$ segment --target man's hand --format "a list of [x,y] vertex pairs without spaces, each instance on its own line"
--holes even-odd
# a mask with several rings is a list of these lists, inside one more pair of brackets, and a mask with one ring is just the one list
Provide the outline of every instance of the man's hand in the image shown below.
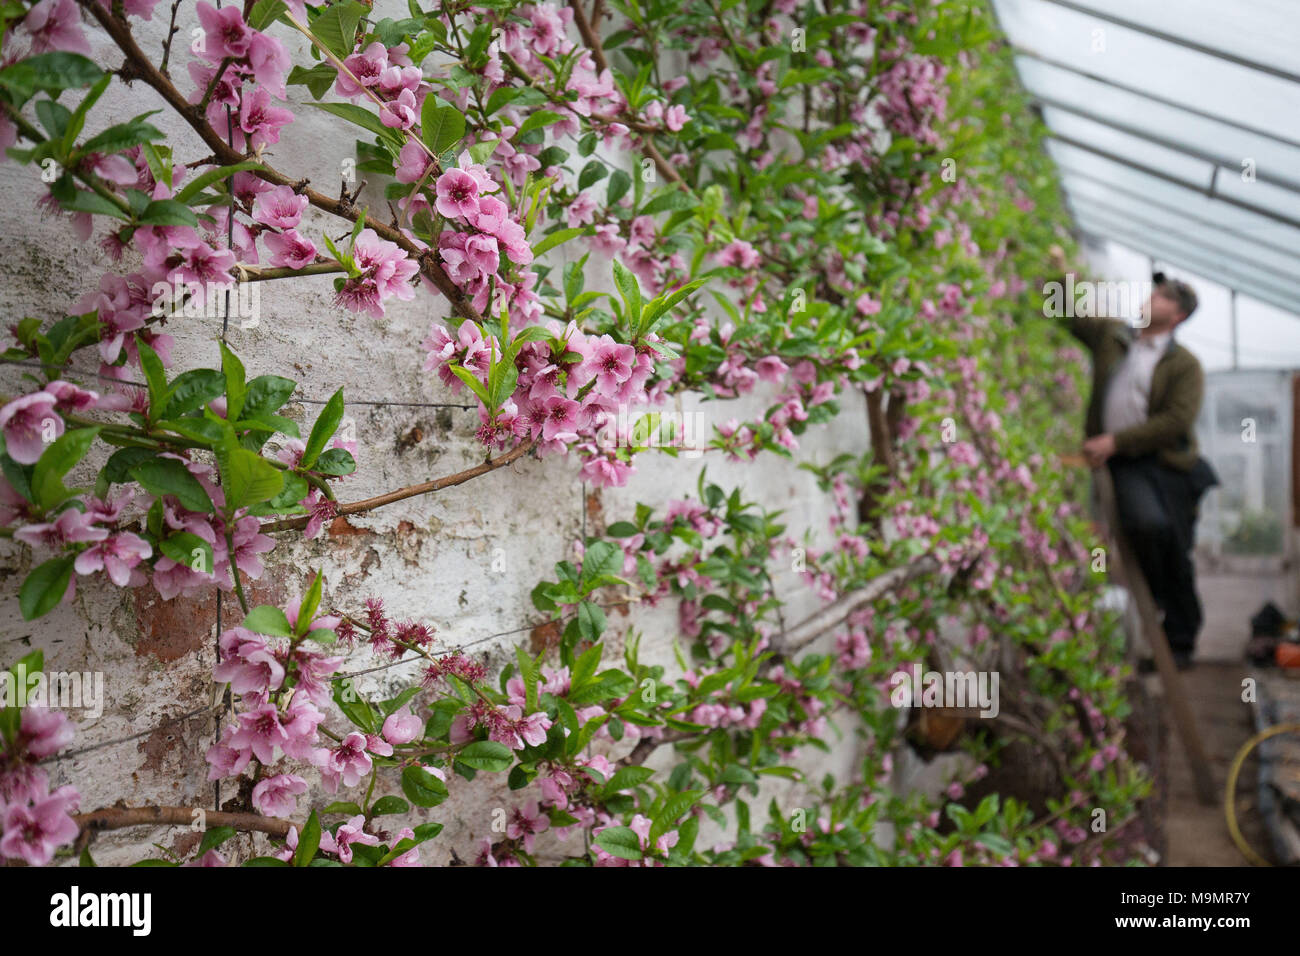
[[1084,456],[1090,466],[1096,468],[1101,466],[1116,453],[1115,439],[1112,434],[1106,433],[1087,439],[1082,446]]

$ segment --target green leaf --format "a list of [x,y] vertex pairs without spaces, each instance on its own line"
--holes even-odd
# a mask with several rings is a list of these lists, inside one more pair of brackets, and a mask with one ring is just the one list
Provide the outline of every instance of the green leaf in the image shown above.
[[225,386],[225,381],[221,372],[215,369],[199,368],[184,372],[171,383],[169,396],[165,405],[165,413],[168,418],[177,418],[199,409],[223,393]]
[[394,130],[384,125],[377,114],[356,104],[325,102],[323,103],[310,103],[306,105],[334,114],[383,138],[391,140],[395,138]]
[[624,825],[605,828],[596,838],[595,843],[612,856],[633,861],[641,860],[643,856],[639,839],[634,831]]
[[329,5],[310,25],[311,33],[318,39],[332,52],[341,59],[352,54],[355,43],[355,37],[358,21],[368,8],[352,0]]
[[336,801],[331,803],[323,809],[322,813],[327,814],[340,814],[348,816],[355,816],[363,813],[362,809],[357,803],[348,801]]
[[336,69],[328,63],[318,63],[310,69],[295,65],[292,69],[286,81],[290,85],[305,85],[313,97],[318,100],[327,93],[336,81],[338,74]]
[[68,556],[49,560],[35,568],[24,581],[20,589],[20,610],[24,620],[33,620],[46,614],[61,602],[67,590],[73,569],[74,557]]
[[654,774],[654,770],[640,766],[627,766],[616,771],[606,784],[604,793],[613,794],[623,790],[631,789],[643,783]]
[[331,397],[323,408],[314,425],[305,446],[301,462],[301,468],[311,469],[329,441],[333,436],[342,418],[344,410],[343,389],[339,388]]
[[[241,162],[222,167],[207,170],[185,183],[173,197],[177,202],[188,205],[190,199],[198,195],[210,186],[239,172],[261,170],[265,168],[261,163],[251,160]],[[338,75],[331,69],[331,76]]]
[[111,455],[104,466],[103,473],[110,483],[119,484],[132,480],[129,473],[131,468],[143,461],[157,457],[152,449],[133,447],[126,447],[118,450]]
[[71,200],[61,203],[62,208],[69,211],[105,215],[126,221],[130,218],[120,207],[101,195],[85,190],[77,190]]
[[141,155],[145,157],[148,166],[156,181],[163,183],[169,191],[173,188],[173,164],[171,147],[159,146],[147,142],[141,145]]
[[702,795],[702,791],[684,791],[669,798],[655,818],[650,833],[649,839],[650,845],[654,845],[663,834],[674,828],[678,818],[691,809]]
[[538,694],[536,667],[532,659],[524,650],[522,646],[516,646],[516,655],[520,676],[525,686],[525,713],[529,713],[536,709]]
[[141,116],[124,123],[115,125],[101,132],[84,143],[79,151],[86,155],[92,153],[111,154],[164,138],[164,134]]
[[629,321],[634,329],[638,327],[642,312],[642,299],[638,281],[633,273],[618,261],[613,260],[613,271],[615,284],[625,304]]
[[156,495],[170,494],[176,497],[184,507],[192,511],[207,513],[213,510],[212,502],[206,491],[196,478],[190,473],[182,462],[175,459],[153,458],[141,462],[130,469],[129,475],[148,491]]
[[641,215],[653,215],[664,211],[690,209],[699,205],[699,201],[689,193],[681,190],[675,190],[658,195],[643,207],[640,212]]
[[330,448],[321,453],[312,470],[322,474],[334,476],[344,476],[354,473],[357,467],[353,456],[346,449],[338,448]]
[[237,510],[275,497],[282,490],[284,483],[283,473],[259,455],[244,448],[232,448],[220,457],[226,513],[231,515]]
[[227,404],[226,416],[228,421],[237,421],[241,417],[247,390],[244,367],[236,355],[229,350],[224,341],[220,341],[219,346],[221,351],[223,372],[225,377]]
[[310,865],[318,850],[321,836],[321,829],[320,822],[315,810],[313,809],[310,814],[309,818],[298,838],[298,845],[293,858],[293,867],[305,867]]
[[199,551],[202,559],[202,573],[211,573],[215,567],[212,546],[205,540],[190,532],[179,532],[159,541],[159,548],[165,556],[179,564],[194,569],[195,551]]
[[43,508],[51,508],[65,500],[69,494],[62,481],[63,476],[84,458],[100,429],[96,426],[67,431],[46,448],[33,468],[31,489],[38,505]]
[[28,57],[0,70],[0,87],[8,91],[19,106],[40,89],[56,95],[60,90],[85,87],[99,80],[104,72],[90,59],[79,54],[58,51]]
[[371,810],[372,816],[390,815],[409,812],[411,806],[407,801],[393,795],[386,795],[377,800]]
[[76,140],[84,128],[86,118],[90,110],[106,90],[112,78],[112,74],[104,74],[94,84],[72,113],[65,131],[62,147],[65,153],[71,152]]
[[206,830],[200,843],[197,853],[200,857],[209,850],[218,846],[235,835],[237,831],[231,826],[217,826]]
[[287,5],[281,0],[258,0],[254,4],[247,20],[249,26],[254,30],[263,31],[286,11]]
[[36,107],[37,116],[51,139],[61,139],[71,118],[71,112],[61,104],[51,99],[45,99],[37,102]]
[[540,110],[530,114],[519,127],[515,135],[517,139],[530,131],[555,123],[563,119],[563,115],[557,112],[546,110]]
[[579,605],[577,619],[580,634],[583,640],[590,642],[598,640],[606,626],[606,615],[600,607],[589,601],[584,601]]
[[182,226],[199,227],[198,218],[190,208],[175,200],[167,199],[153,200],[139,216],[138,220],[141,225],[158,226]]
[[508,768],[514,761],[514,752],[501,743],[490,741],[481,741],[468,744],[456,753],[456,760],[477,770],[500,772]]
[[302,636],[307,633],[320,605],[323,592],[323,573],[318,571],[300,603],[298,617],[296,622],[292,622],[295,635]]
[[289,401],[298,384],[292,379],[274,375],[262,375],[248,382],[243,407],[239,415],[244,418],[257,419],[277,412]]
[[611,174],[607,190],[606,204],[613,207],[628,191],[632,184],[632,179],[628,173],[621,169],[615,171]]
[[334,681],[333,699],[343,713],[355,725],[367,733],[375,733],[378,727],[375,717],[368,703],[356,691],[351,678]]
[[402,770],[401,785],[404,794],[413,804],[423,807],[436,807],[448,798],[448,790],[444,782],[421,767],[413,765]]
[[293,637],[294,631],[283,610],[277,607],[269,605],[262,605],[252,609],[244,619],[241,626],[256,633],[280,637]]
[[489,393],[474,373],[460,366],[448,364],[446,367],[456,374],[486,406],[491,407]]
[[141,366],[146,379],[149,402],[149,421],[155,421],[163,416],[167,403],[167,386],[164,366],[154,350],[137,334],[136,339]]
[[533,247],[534,256],[539,256],[559,245],[587,232],[587,228],[581,227],[560,229],[547,235]]
[[425,99],[421,113],[421,134],[423,141],[435,155],[440,156],[460,142],[464,135],[466,126],[465,118],[459,110],[439,100],[436,96],[428,95]]

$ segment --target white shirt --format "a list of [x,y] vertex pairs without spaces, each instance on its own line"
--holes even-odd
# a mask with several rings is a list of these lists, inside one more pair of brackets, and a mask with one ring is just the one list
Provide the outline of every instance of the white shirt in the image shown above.
[[1172,336],[1170,332],[1135,338],[1126,355],[1112,374],[1103,405],[1103,427],[1106,433],[1114,434],[1145,422],[1148,417],[1151,383],[1156,365],[1165,352]]

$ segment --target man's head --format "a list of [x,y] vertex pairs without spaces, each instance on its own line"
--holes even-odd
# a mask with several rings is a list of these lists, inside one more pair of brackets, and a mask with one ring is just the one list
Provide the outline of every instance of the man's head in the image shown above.
[[1197,306],[1197,297],[1191,286],[1184,282],[1167,276],[1161,272],[1153,273],[1153,293],[1143,307],[1142,315],[1148,329],[1156,333],[1161,333],[1171,330],[1194,312]]

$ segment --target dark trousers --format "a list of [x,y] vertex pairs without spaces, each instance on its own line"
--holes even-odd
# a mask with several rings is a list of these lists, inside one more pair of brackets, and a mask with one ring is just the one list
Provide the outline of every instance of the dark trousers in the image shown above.
[[1165,614],[1164,628],[1171,650],[1191,653],[1203,620],[1202,607],[1195,590],[1194,567],[1191,556],[1199,495],[1191,475],[1165,466],[1154,456],[1131,458],[1116,456],[1108,460],[1115,490],[1117,508],[1121,527],[1134,552],[1156,603]]

